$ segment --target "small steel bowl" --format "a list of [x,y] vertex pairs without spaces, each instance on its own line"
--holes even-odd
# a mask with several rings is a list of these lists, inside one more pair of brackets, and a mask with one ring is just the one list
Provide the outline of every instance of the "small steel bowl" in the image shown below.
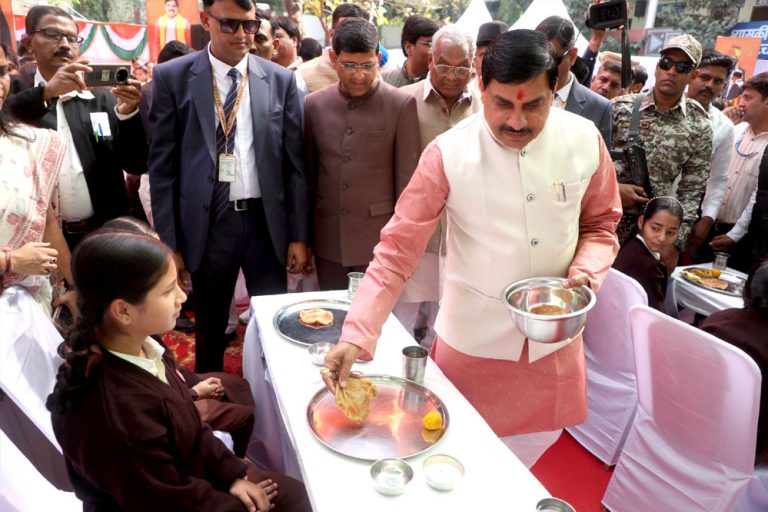
[[441,491],[449,491],[453,490],[463,477],[465,473],[464,465],[457,459],[451,456],[442,454],[436,454],[426,458],[423,463],[422,467],[426,481],[432,487]]
[[[501,299],[508,308],[511,316],[518,330],[530,340],[542,343],[557,343],[579,335],[585,325],[587,312],[594,306],[596,300],[594,292],[586,286],[569,289],[564,287],[566,280],[561,278],[536,277],[518,281],[507,286],[502,292]],[[566,315],[546,315],[530,313],[531,308],[546,304],[560,307],[568,311]]]
[[412,479],[414,474],[412,468],[408,463],[401,459],[391,458],[379,459],[371,465],[370,474],[376,490],[383,494],[393,496],[402,494]]
[[326,342],[319,342],[313,344],[308,347],[308,351],[310,355],[311,362],[318,366],[323,366],[326,356],[334,346],[333,344]]

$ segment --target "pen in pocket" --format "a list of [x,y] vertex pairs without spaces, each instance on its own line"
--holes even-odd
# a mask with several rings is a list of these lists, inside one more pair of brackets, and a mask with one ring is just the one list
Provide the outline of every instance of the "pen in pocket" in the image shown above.
[[555,189],[556,200],[563,202],[567,201],[567,198],[565,184],[562,180],[559,182],[555,182],[553,185]]

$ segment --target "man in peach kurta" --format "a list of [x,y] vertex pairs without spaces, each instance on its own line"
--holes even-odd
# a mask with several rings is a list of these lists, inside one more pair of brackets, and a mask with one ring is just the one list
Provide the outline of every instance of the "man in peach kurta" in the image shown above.
[[550,109],[557,70],[556,57],[544,35],[524,29],[505,33],[493,43],[484,57],[481,89],[484,109],[436,138],[424,151],[415,174],[397,203],[394,216],[381,233],[381,240],[347,317],[338,346],[326,357],[324,376],[327,386],[345,385],[351,365],[357,357],[372,358],[382,326],[422,253],[443,212],[447,215],[447,248],[444,291],[435,329],[438,336],[432,354],[437,364],[513,451],[529,466],[556,440],[562,427],[581,423],[586,417],[586,373],[581,337],[550,345],[527,340],[515,327],[500,297],[505,285],[532,276],[566,276],[569,286],[588,284],[596,291],[618,251],[615,227],[622,214],[612,161],[599,133],[591,122],[559,109]]

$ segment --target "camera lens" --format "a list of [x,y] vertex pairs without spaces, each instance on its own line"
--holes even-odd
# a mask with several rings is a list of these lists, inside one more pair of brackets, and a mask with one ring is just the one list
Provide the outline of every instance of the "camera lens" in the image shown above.
[[620,12],[620,8],[615,6],[611,6],[604,9],[603,15],[605,21],[610,21],[614,20],[619,19],[621,14]]
[[120,83],[126,83],[129,77],[129,72],[127,68],[121,68],[116,71],[115,76],[117,82]]

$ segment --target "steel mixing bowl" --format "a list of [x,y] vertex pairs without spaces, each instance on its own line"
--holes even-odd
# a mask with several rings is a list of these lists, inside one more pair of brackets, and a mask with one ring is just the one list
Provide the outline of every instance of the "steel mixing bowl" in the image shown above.
[[[595,305],[595,293],[587,285],[570,289],[564,287],[566,280],[562,278],[534,277],[518,281],[505,287],[500,298],[508,308],[513,321],[520,332],[530,340],[543,343],[557,343],[579,335],[585,325],[587,312]],[[531,314],[530,310],[541,305],[552,305],[565,309],[569,313],[556,315]]]

